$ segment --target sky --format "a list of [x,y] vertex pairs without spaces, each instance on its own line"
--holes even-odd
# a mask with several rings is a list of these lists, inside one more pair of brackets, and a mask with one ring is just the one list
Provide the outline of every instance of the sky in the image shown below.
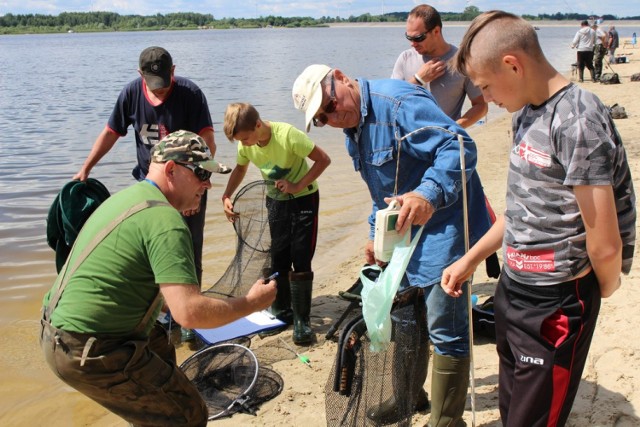
[[[7,13],[18,14],[37,14],[56,15],[62,12],[110,11],[123,15],[145,15],[164,14],[176,12],[192,12],[212,14],[215,19],[228,18],[252,18],[269,15],[290,17],[295,16],[310,16],[314,18],[325,16],[347,18],[352,15],[356,16],[367,13],[374,15],[392,12],[407,12],[422,1],[411,0],[328,0],[324,1],[302,0],[297,1],[279,0],[84,0],[0,0],[0,16]],[[597,16],[607,14],[620,17],[640,16],[640,0],[581,0],[577,2],[573,0],[538,0],[534,2],[507,0],[444,0],[429,3],[441,12],[462,12],[467,5],[477,6],[481,11],[500,9],[520,15],[525,14],[536,15],[544,13],[579,13]]]

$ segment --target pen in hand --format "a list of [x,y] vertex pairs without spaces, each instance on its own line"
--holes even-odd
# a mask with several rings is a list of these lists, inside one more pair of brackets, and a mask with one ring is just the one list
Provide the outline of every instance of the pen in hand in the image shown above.
[[268,278],[263,278],[264,285],[265,283],[266,285],[270,281],[278,277],[279,276],[279,272],[274,272],[274,273],[267,277]]

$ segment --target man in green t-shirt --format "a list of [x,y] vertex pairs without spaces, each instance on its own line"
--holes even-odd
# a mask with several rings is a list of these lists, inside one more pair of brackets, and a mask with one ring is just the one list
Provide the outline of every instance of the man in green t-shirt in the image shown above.
[[208,415],[206,406],[196,389],[176,365],[175,349],[168,338],[166,331],[155,322],[164,301],[176,321],[186,328],[211,328],[223,325],[269,306],[275,298],[276,290],[275,280],[265,285],[261,279],[241,298],[214,299],[202,295],[197,280],[190,232],[180,212],[197,207],[206,190],[211,189],[210,176],[217,168],[204,140],[192,132],[178,131],[167,135],[152,151],[150,168],[146,179],[110,197],[92,215],[82,229],[71,252],[54,285],[44,298],[41,341],[46,360],[53,372],[63,381],[136,426],[206,425]]

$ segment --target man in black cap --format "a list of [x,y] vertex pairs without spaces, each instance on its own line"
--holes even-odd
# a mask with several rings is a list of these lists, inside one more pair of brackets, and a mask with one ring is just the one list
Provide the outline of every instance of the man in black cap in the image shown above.
[[[150,151],[159,141],[170,133],[179,130],[191,131],[203,138],[214,156],[216,149],[213,126],[206,98],[204,94],[196,84],[185,78],[174,75],[175,67],[168,51],[161,47],[154,46],[143,49],[139,59],[139,73],[141,77],[129,83],[121,92],[107,124],[96,140],[90,153],[81,168],[72,179],[86,181],[92,169],[113,146],[120,137],[126,135],[129,124],[134,127],[137,152],[137,164],[132,173],[137,181],[143,180],[147,176],[150,160]],[[206,203],[206,192],[201,201],[200,207],[182,212],[192,234],[197,275],[200,284],[202,279],[202,253]],[[223,173],[231,172],[226,166],[219,165],[216,172]]]
[[191,132],[177,131],[164,138],[151,150],[151,163],[145,179],[109,197],[85,223],[70,254],[67,267],[63,269],[43,302],[40,342],[47,364],[62,381],[136,426],[207,426],[207,406],[196,388],[176,365],[176,353],[167,333],[155,320],[164,302],[178,322],[188,328],[215,328],[270,306],[276,296],[276,281],[257,280],[244,297],[217,299],[203,295],[197,282],[189,232],[179,213],[198,206],[206,190],[211,188],[210,175],[218,167],[203,139]]

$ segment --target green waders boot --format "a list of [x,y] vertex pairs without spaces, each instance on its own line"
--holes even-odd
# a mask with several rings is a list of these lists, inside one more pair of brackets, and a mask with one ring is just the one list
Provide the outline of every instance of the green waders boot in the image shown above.
[[[293,314],[291,306],[291,294],[289,278],[289,271],[285,272],[280,272],[280,275],[276,278],[277,286],[277,292],[276,297],[269,310],[277,319],[285,323],[284,325],[258,333],[261,338],[276,335],[284,331],[288,326],[293,324]],[[263,276],[266,277],[270,276],[270,270],[266,270]]]
[[310,313],[312,296],[313,280],[313,272],[290,272],[289,274],[291,293],[291,303],[293,311],[293,342],[298,345],[303,344],[309,344],[313,340],[314,334],[311,328],[310,321]]
[[466,423],[462,419],[466,403],[468,384],[469,386],[469,371],[470,361],[469,357],[459,358],[448,356],[439,355],[434,353],[431,387],[431,417],[427,427],[442,427],[446,426],[457,427],[465,427]]
[[293,322],[290,281],[288,276],[289,272],[280,272],[280,275],[276,278],[277,286],[277,291],[276,298],[270,308],[270,312],[278,319],[290,326]]

